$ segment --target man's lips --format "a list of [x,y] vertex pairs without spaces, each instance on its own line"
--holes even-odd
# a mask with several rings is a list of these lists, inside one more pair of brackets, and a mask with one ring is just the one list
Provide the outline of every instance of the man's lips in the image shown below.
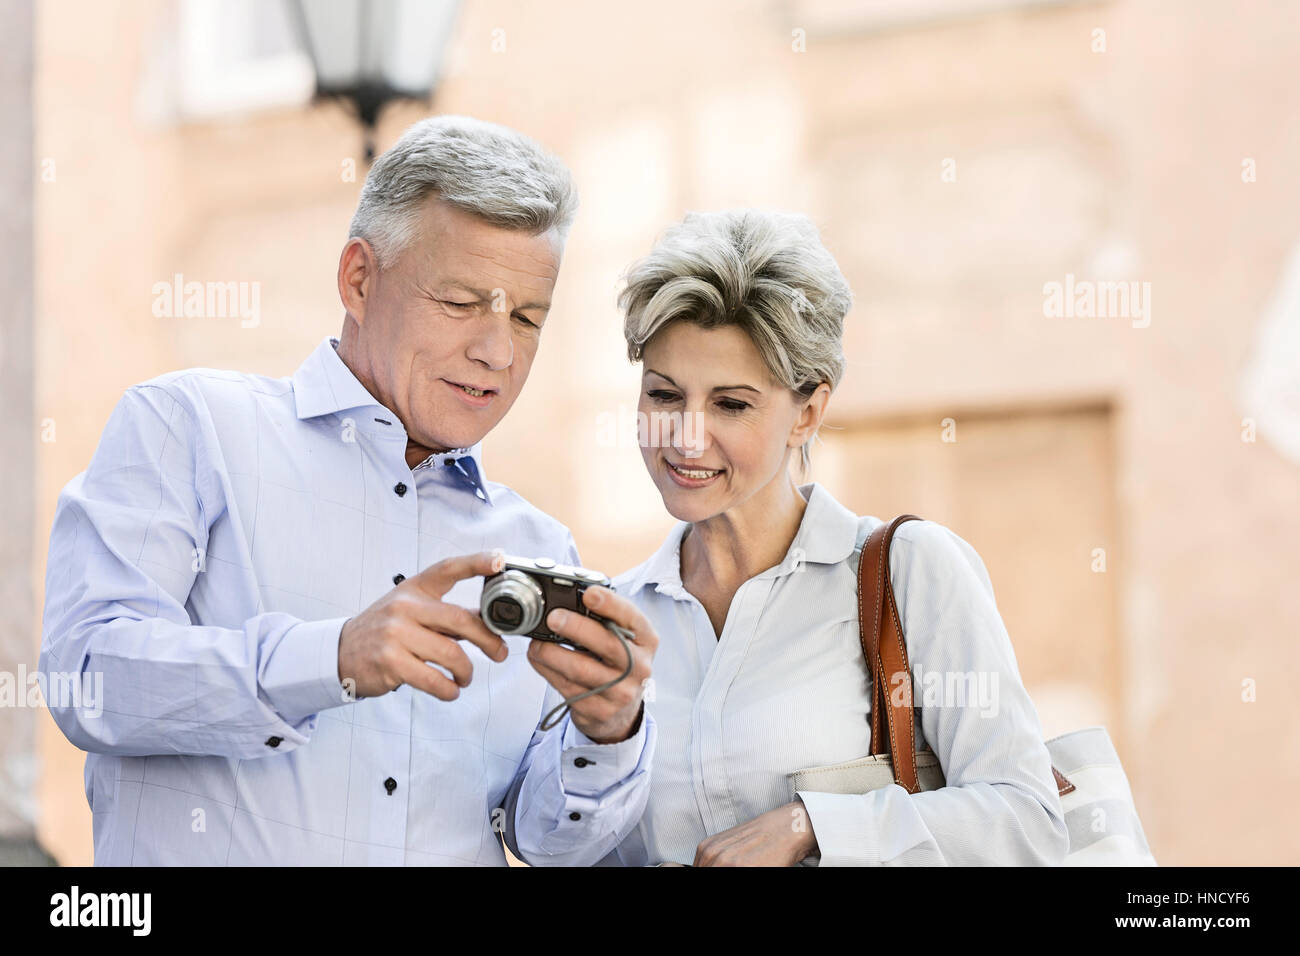
[[449,380],[443,379],[449,384],[464,388],[468,388],[477,390],[492,394],[498,393],[499,389],[484,385],[467,382],[461,382],[453,380]]
[[443,381],[452,389],[459,399],[465,406],[476,409],[488,408],[495,400],[497,390],[489,388],[477,393],[467,391],[464,385],[443,379]]

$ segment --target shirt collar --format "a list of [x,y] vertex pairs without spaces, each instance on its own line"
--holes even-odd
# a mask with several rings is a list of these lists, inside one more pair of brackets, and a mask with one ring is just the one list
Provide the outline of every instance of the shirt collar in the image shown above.
[[[807,503],[798,531],[781,563],[759,574],[757,578],[780,577],[798,570],[805,563],[833,564],[847,560],[856,549],[859,523],[858,516],[843,506],[820,484],[813,482],[798,486]],[[655,591],[679,599],[689,598],[680,577],[680,552],[682,540],[690,526],[688,522],[679,522],[633,580],[628,590],[634,591],[643,586],[655,585]]]
[[301,420],[363,407],[376,407],[387,413],[395,421],[395,416],[372,396],[337,354],[338,339],[327,336],[296,371],[292,380],[297,416]]
[[[406,434],[396,415],[376,400],[337,354],[338,338],[326,337],[302,364],[292,378],[297,417],[302,420],[359,408],[374,407],[385,414],[373,420],[383,431],[372,429],[367,421],[363,430],[386,438],[390,429],[396,429],[393,436]],[[472,446],[434,454],[411,470],[445,466],[452,467],[483,500],[491,505],[491,499],[482,468],[482,442]]]

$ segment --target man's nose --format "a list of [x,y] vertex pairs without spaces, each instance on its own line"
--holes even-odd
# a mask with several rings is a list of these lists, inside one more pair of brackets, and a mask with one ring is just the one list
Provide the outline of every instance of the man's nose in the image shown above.
[[469,344],[467,354],[470,359],[483,364],[494,371],[509,368],[513,360],[513,339],[509,325],[509,317],[495,312],[489,312],[481,319]]

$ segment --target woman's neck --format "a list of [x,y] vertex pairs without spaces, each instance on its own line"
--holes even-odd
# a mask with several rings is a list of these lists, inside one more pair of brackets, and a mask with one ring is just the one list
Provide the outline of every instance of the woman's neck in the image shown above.
[[807,503],[788,473],[782,472],[780,477],[739,505],[704,521],[694,523],[687,531],[681,546],[681,574],[684,587],[690,592],[734,592],[743,582],[782,562],[799,529]]

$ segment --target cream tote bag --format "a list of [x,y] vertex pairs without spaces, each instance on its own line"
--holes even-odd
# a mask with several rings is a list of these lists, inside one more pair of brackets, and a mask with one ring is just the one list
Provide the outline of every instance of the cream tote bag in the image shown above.
[[[858,599],[861,642],[874,687],[871,714],[871,747],[869,755],[840,764],[805,769],[790,775],[792,800],[797,790],[843,794],[864,793],[895,783],[912,793],[945,787],[944,773],[934,752],[916,750],[913,716],[911,671],[889,574],[888,550],[897,526],[919,517],[905,514],[874,531],[864,546],[859,567]],[[1070,837],[1065,866],[1154,866],[1123,767],[1104,727],[1096,726],[1070,732],[1046,741]],[[884,687],[895,687],[894,700],[886,705]],[[906,754],[908,758],[894,762],[890,753]]]

